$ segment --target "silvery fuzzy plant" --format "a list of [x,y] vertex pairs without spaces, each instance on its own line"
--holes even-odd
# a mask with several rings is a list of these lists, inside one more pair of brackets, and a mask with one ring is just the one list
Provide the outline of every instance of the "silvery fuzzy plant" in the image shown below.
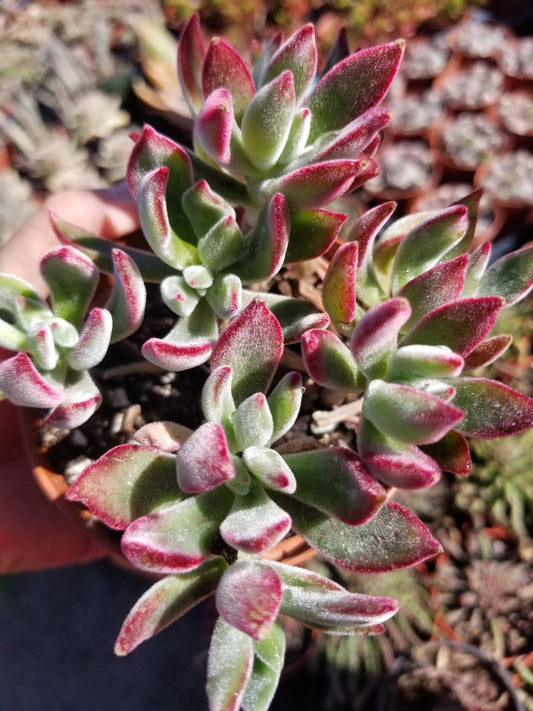
[[[533,248],[526,248],[491,263],[489,243],[470,252],[480,194],[475,193],[444,210],[417,214],[390,223],[393,202],[367,211],[345,235],[341,231],[346,216],[324,208],[378,172],[372,156],[389,115],[378,106],[399,67],[402,41],[349,54],[342,34],[319,78],[313,28],[306,25],[286,41],[276,34],[257,59],[253,71],[223,39],[213,39],[205,49],[197,16],[191,18],[179,39],[179,80],[195,117],[193,151],[146,127],[136,138],[127,175],[149,249],[118,247],[52,216],[54,227],[64,246],[43,258],[43,272],[51,288],[51,307],[38,298],[30,285],[2,275],[0,344],[18,353],[0,364],[0,390],[17,404],[49,408],[48,419],[55,423],[56,408],[71,412],[71,383],[87,394],[76,411],[91,415],[84,403],[95,393],[88,371],[100,360],[110,339],[126,337],[140,322],[144,304],[143,281],[160,282],[161,297],[176,319],[167,336],[149,338],[141,348],[144,358],[167,371],[183,371],[209,362],[210,372],[200,396],[205,420],[194,432],[178,422],[153,422],[91,464],[70,487],[67,498],[82,503],[108,527],[122,532],[122,551],[134,567],[157,578],[126,618],[116,644],[117,654],[126,654],[212,594],[218,611],[207,664],[207,693],[211,711],[268,709],[276,689],[284,660],[283,614],[329,634],[378,634],[399,606],[395,599],[351,593],[322,575],[282,561],[280,553],[291,530],[331,563],[351,572],[376,573],[411,566],[434,556],[440,546],[420,520],[392,499],[395,487],[420,488],[434,484],[443,470],[465,475],[471,468],[466,436],[493,438],[526,430],[533,425],[533,400],[500,383],[480,377],[476,369],[498,357],[510,345],[510,337],[489,335],[500,310],[522,298],[533,286]],[[305,369],[318,385],[363,398],[356,450],[313,441],[286,441],[300,411],[302,374],[279,369],[285,346],[300,342]],[[330,253],[337,247],[322,284],[323,312],[301,299],[276,294],[274,278],[285,265]],[[116,277],[106,316],[90,307],[96,269]]]

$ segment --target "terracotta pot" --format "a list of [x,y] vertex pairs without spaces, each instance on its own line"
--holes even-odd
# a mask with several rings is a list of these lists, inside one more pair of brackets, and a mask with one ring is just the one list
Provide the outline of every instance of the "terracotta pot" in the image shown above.
[[106,526],[96,518],[82,505],[68,500],[65,497],[68,485],[63,475],[52,469],[45,451],[39,444],[39,431],[42,425],[42,421],[36,413],[30,409],[19,408],[24,437],[28,451],[33,461],[33,474],[38,485],[49,501],[53,502],[64,513],[89,534],[107,547],[112,557],[119,559],[122,564],[130,566],[120,547],[121,532],[114,531]]

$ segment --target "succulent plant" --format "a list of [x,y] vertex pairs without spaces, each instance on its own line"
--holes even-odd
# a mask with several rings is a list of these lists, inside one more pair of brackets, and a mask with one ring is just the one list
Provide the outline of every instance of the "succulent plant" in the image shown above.
[[[41,261],[41,272],[50,290],[51,304],[45,302],[29,283],[8,274],[0,274],[1,309],[0,314],[0,346],[18,353],[0,362],[0,394],[20,406],[49,409],[46,421],[54,427],[74,428],[86,421],[100,404],[101,396],[89,373],[104,357],[111,341],[124,338],[138,328],[144,314],[145,298],[144,284],[136,266],[130,258],[118,249],[113,251],[114,287],[104,308],[90,306],[99,281],[98,270],[90,259],[73,247],[62,246],[48,252]],[[76,283],[76,292],[71,288]]]
[[[98,400],[88,371],[103,357],[110,341],[126,338],[141,322],[146,282],[156,282],[174,324],[166,335],[148,337],[141,349],[146,360],[172,373],[210,364],[200,398],[205,421],[195,430],[171,421],[152,422],[90,464],[71,485],[66,498],[84,504],[100,521],[121,534],[122,551],[134,567],[159,577],[128,614],[117,640],[116,653],[126,654],[211,594],[219,614],[209,651],[207,690],[211,710],[267,709],[276,689],[284,657],[284,636],[279,614],[292,617],[317,630],[335,634],[378,634],[399,606],[393,598],[351,592],[324,575],[279,560],[279,548],[291,530],[332,565],[358,574],[401,570],[434,556],[441,547],[423,523],[404,506],[390,500],[391,487],[422,488],[437,481],[442,469],[464,475],[471,469],[466,436],[490,438],[525,431],[533,425],[533,400],[500,383],[468,373],[502,354],[511,337],[489,335],[500,310],[522,298],[533,286],[533,248],[527,248],[489,264],[489,243],[469,254],[479,199],[478,192],[443,210],[410,215],[383,228],[396,207],[390,202],[364,213],[339,240],[346,215],[324,209],[377,173],[373,154],[390,113],[378,107],[398,68],[404,45],[399,41],[349,54],[342,33],[321,76],[316,78],[317,56],[312,25],[304,26],[286,41],[276,34],[251,68],[225,40],[215,37],[205,50],[196,14],[182,32],[178,52],[179,77],[194,116],[194,149],[185,148],[147,126],[136,136],[127,175],[148,247],[119,247],[51,215],[62,246],[44,256],[41,269],[52,293],[50,306],[26,283],[4,274],[0,283],[1,344],[17,353],[0,364],[0,389],[17,404],[49,408],[48,421],[74,426],[89,413],[87,393]],[[325,445],[310,438],[285,442],[300,413],[303,380],[299,372],[282,369],[283,350],[299,342],[307,375],[320,386],[363,399],[355,449]],[[323,309],[275,289],[285,265],[313,260],[335,250],[322,284]],[[98,271],[115,278],[105,310],[92,305]]]

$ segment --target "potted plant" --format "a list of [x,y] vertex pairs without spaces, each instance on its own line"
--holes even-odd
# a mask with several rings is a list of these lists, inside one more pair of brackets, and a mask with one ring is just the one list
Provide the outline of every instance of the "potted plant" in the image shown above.
[[441,122],[444,112],[444,108],[439,94],[431,89],[420,92],[411,91],[397,97],[387,103],[391,111],[392,119],[388,130],[397,138],[423,137],[429,135],[431,129]]
[[497,107],[497,117],[503,127],[514,137],[515,145],[530,146],[533,144],[533,93],[524,91],[505,92],[501,97]]
[[495,60],[501,50],[509,41],[511,37],[511,29],[503,24],[489,20],[481,14],[472,13],[466,16],[455,29],[451,31],[448,39],[450,45],[463,61],[470,61],[479,59],[490,60]]
[[449,71],[444,72],[433,82],[433,87],[441,93],[442,99],[447,108],[454,111],[472,111],[486,108],[496,103],[503,89],[503,75],[497,66],[493,66],[487,61],[477,60],[469,68],[456,70],[450,67]]
[[497,123],[483,113],[473,112],[463,112],[453,117],[449,117],[442,125],[431,132],[431,141],[437,157],[445,169],[453,173],[473,174],[482,164],[494,156],[503,152],[507,142],[507,135]]
[[430,37],[416,37],[410,40],[406,48],[405,57],[402,63],[401,74],[411,86],[423,86],[428,87],[434,79],[444,71],[450,59],[451,52],[439,35]]
[[533,79],[533,38],[529,37],[520,37],[506,43],[500,49],[498,57],[500,66],[505,75],[507,87],[511,89],[518,88],[530,88],[530,84]]
[[[277,34],[251,70],[226,41],[215,37],[206,49],[196,14],[185,26],[179,45],[179,77],[195,118],[193,152],[146,126],[136,137],[127,175],[148,246],[115,245],[50,215],[62,245],[44,255],[40,269],[51,293],[45,302],[31,285],[9,274],[1,275],[0,343],[14,353],[0,364],[0,391],[15,404],[40,409],[46,426],[80,432],[96,418],[101,400],[97,365],[127,368],[138,385],[144,372],[156,370],[170,384],[175,373],[186,372],[186,382],[201,378],[194,404],[201,413],[199,423],[170,421],[130,422],[130,439],[103,452],[70,482],[66,499],[80,504],[116,535],[131,566],[156,578],[126,618],[115,648],[123,656],[211,594],[218,612],[207,663],[207,692],[211,710],[268,709],[285,658],[281,615],[292,617],[317,630],[334,634],[377,634],[399,607],[395,599],[348,592],[328,577],[280,560],[287,535],[295,531],[309,547],[340,568],[363,573],[400,569],[432,557],[440,546],[420,520],[393,499],[395,488],[424,488],[437,481],[443,469],[463,476],[471,470],[467,436],[491,438],[525,430],[533,426],[533,400],[502,384],[474,375],[471,370],[496,358],[510,343],[509,337],[489,335],[500,310],[525,296],[533,284],[533,251],[527,248],[489,265],[490,244],[469,253],[479,196],[476,192],[444,210],[413,215],[390,224],[377,238],[396,207],[390,202],[370,210],[355,222],[326,267],[321,286],[322,309],[277,287],[285,264],[305,263],[333,250],[346,216],[325,208],[377,172],[370,155],[388,114],[378,107],[402,59],[402,41],[345,55],[340,42],[315,85],[316,53],[312,25],[305,26],[285,41]],[[304,397],[302,372],[285,366],[293,343],[300,343],[305,380],[353,399],[362,397],[355,448],[325,445],[309,437],[289,441]],[[101,273],[112,277],[103,292],[96,293]],[[180,399],[169,391],[171,414]]]
[[437,181],[432,152],[427,143],[419,139],[405,139],[395,141],[385,142],[378,155],[381,170],[377,176],[368,180],[364,188],[372,197],[383,200],[411,200],[430,189]]
[[492,197],[495,202],[506,206],[508,210],[517,210],[519,214],[524,215],[533,208],[533,154],[523,148],[507,153],[495,160],[491,160],[478,170],[475,177],[475,184],[487,191]]

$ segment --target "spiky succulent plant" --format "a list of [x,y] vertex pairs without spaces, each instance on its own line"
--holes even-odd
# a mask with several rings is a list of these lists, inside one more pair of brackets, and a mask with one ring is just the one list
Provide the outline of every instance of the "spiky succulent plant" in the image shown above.
[[[378,106],[397,71],[404,43],[395,42],[349,55],[342,35],[320,77],[312,26],[303,27],[285,42],[279,34],[268,44],[252,70],[223,39],[213,39],[205,50],[197,16],[192,17],[179,39],[179,78],[195,119],[192,151],[147,127],[136,137],[127,176],[136,201],[148,248],[119,248],[54,216],[53,225],[65,247],[43,259],[43,272],[51,277],[52,311],[22,284],[0,291],[3,344],[21,352],[0,366],[8,373],[23,363],[32,376],[26,390],[45,393],[60,379],[62,388],[97,361],[84,356],[91,329],[66,344],[53,335],[58,316],[67,321],[72,309],[60,297],[82,291],[82,308],[75,299],[74,327],[79,329],[93,292],[67,268],[74,259],[110,275],[117,260],[143,279],[160,283],[161,297],[176,321],[166,337],[148,337],[141,350],[147,360],[173,372],[210,362],[210,373],[200,395],[205,421],[194,431],[174,422],[152,422],[93,462],[70,487],[67,498],[82,503],[108,527],[122,532],[122,551],[134,566],[159,578],[129,613],[117,640],[117,654],[126,654],[212,593],[219,613],[209,653],[207,691],[212,711],[268,709],[283,665],[284,641],[280,612],[326,633],[377,634],[399,606],[394,599],[351,593],[324,576],[280,561],[279,550],[291,530],[332,564],[360,574],[406,568],[435,555],[440,545],[411,511],[389,499],[391,487],[418,488],[435,483],[442,469],[466,475],[471,467],[466,436],[493,437],[525,430],[533,425],[533,400],[497,383],[467,373],[503,353],[511,339],[489,334],[500,309],[526,295],[533,283],[533,249],[525,249],[489,265],[490,245],[469,253],[479,197],[476,193],[449,209],[404,218],[381,230],[395,209],[391,202],[365,213],[346,236],[340,232],[347,216],[323,209],[377,172],[371,155],[390,116]],[[298,417],[302,395],[302,375],[280,369],[284,346],[300,341],[307,374],[319,385],[364,397],[355,450],[307,440],[299,446],[283,441]],[[276,278],[284,265],[320,257],[340,238],[322,285],[323,312],[303,300],[276,292]],[[139,280],[115,278],[117,296],[112,298],[132,325],[144,292]],[[5,394],[20,404],[54,406],[49,400],[26,401],[9,391],[7,375],[0,384]],[[31,317],[38,304],[38,327]]]

